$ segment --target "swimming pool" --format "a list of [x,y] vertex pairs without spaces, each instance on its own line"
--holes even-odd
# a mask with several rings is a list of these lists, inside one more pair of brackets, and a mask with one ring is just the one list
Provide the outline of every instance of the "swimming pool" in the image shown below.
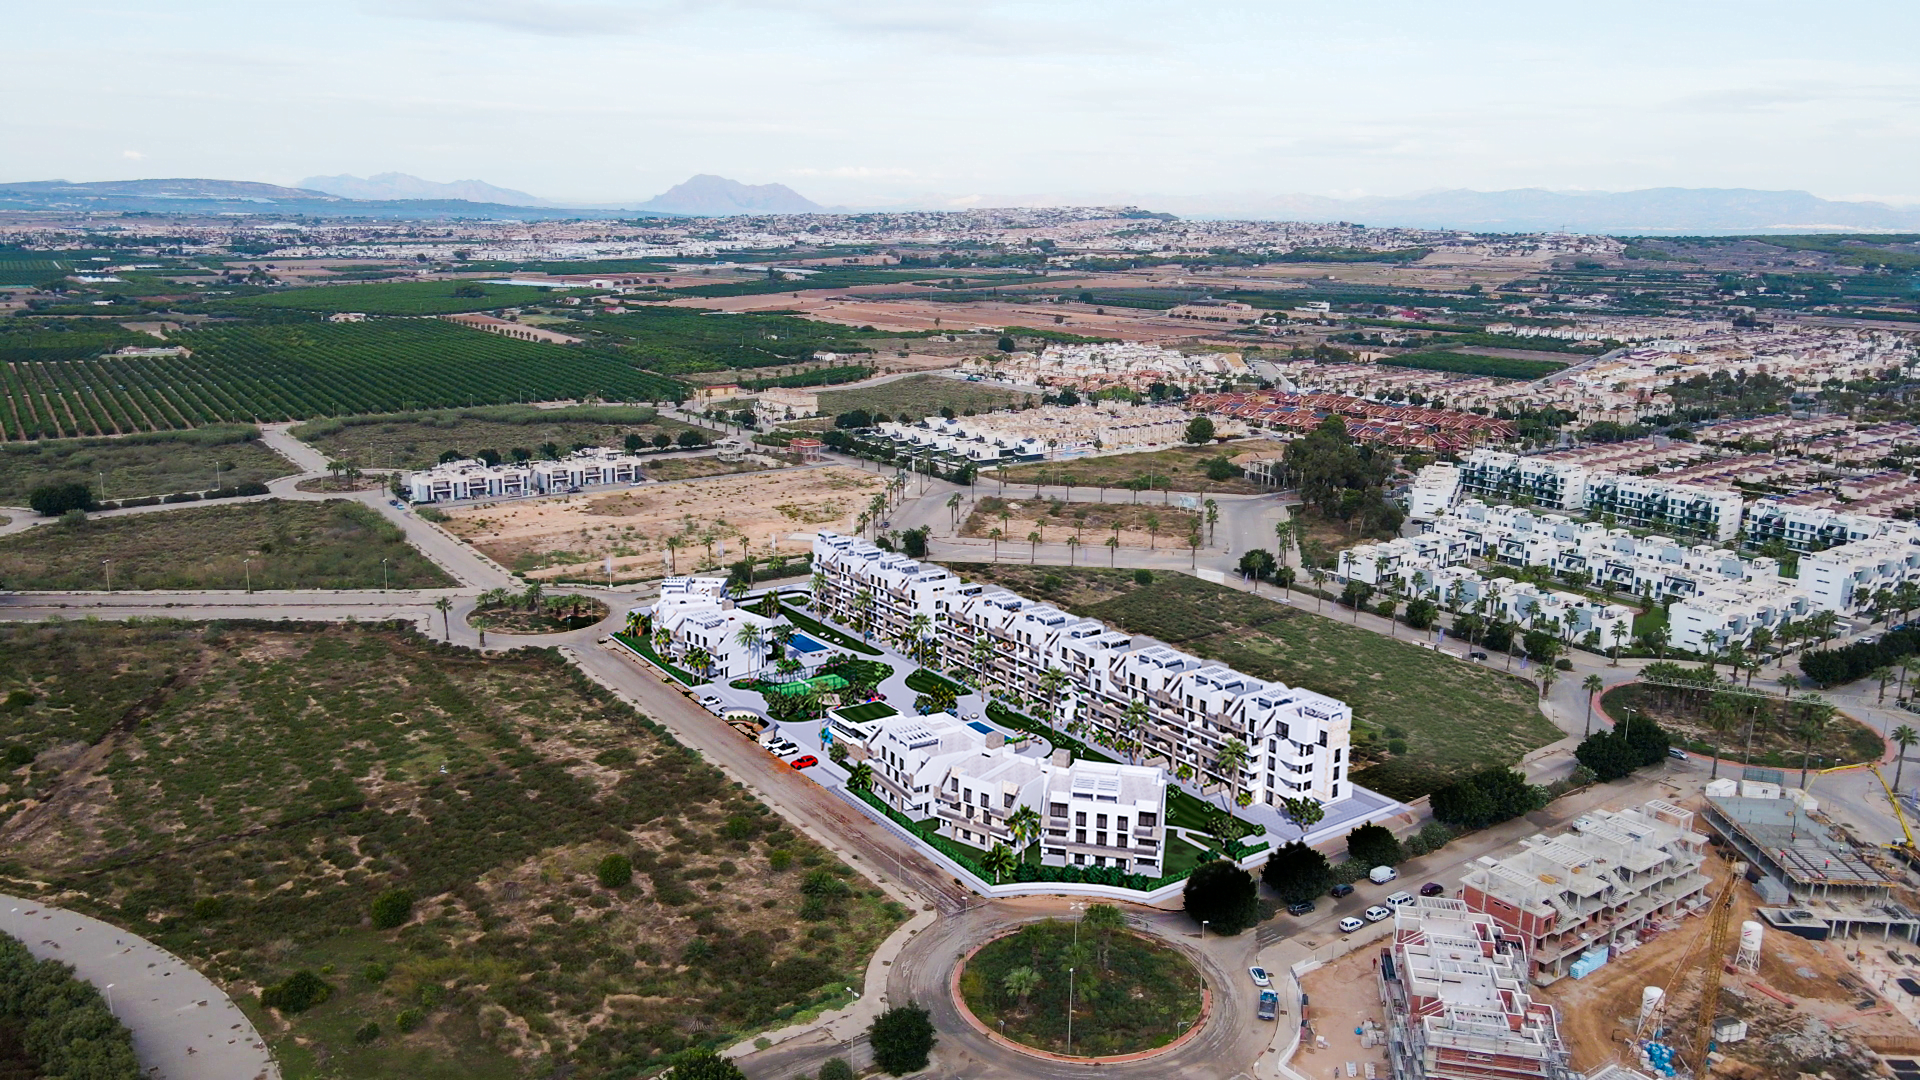
[[788,640],[788,646],[796,652],[802,654],[811,654],[826,650],[827,646],[803,633],[796,633]]

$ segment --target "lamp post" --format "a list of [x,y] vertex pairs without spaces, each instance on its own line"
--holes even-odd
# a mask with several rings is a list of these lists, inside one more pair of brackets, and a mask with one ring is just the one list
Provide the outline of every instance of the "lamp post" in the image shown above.
[[1068,1009],[1066,1018],[1067,1024],[1066,1049],[1068,1056],[1071,1056],[1072,1023],[1074,988],[1074,968],[1070,966],[1069,971],[1070,980]]
[[245,576],[245,591],[249,596],[251,592],[250,575],[250,559],[243,559],[243,572]]
[[389,560],[384,557],[381,561],[383,576],[382,592],[388,591],[388,566]]
[[112,594],[111,573],[111,564],[112,560],[110,558],[101,560],[105,569],[106,585],[106,589],[109,594]]
[[105,487],[105,476],[104,471],[99,472],[101,497],[104,502],[107,498]]
[[104,984],[104,988],[110,1012],[117,1020],[117,1014],[115,1011],[111,992],[115,984]]
[[1200,934],[1200,939],[1204,941],[1204,934],[1206,927],[1208,924],[1208,920],[1201,920],[1200,925],[1201,929]]

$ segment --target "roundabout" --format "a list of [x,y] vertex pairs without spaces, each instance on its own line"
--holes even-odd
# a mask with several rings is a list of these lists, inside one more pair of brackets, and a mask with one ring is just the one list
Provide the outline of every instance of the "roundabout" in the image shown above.
[[[1026,928],[1052,919],[1069,933],[1086,905],[1059,895],[998,901],[944,917],[915,936],[891,967],[886,1003],[903,1004],[912,999],[929,1009],[941,1039],[936,1054],[956,1075],[1049,1078],[1084,1077],[1093,1066],[1105,1077],[1186,1077],[1221,1080],[1221,1061],[1252,1061],[1266,1050],[1276,1028],[1255,1018],[1255,994],[1246,992],[1244,966],[1255,947],[1251,935],[1219,941],[1211,937],[1202,946],[1185,914],[1127,906],[1123,933],[1176,957],[1179,967],[1189,971],[1200,997],[1181,1018],[1180,1030],[1145,1031],[1152,1046],[1098,1057],[1082,1056],[1082,1024],[1092,1017],[1076,1000],[1074,1057],[1015,1041],[1011,1016],[1007,1037],[970,1009],[960,986],[970,961],[996,943],[1015,938]],[[1096,947],[1087,954],[1098,979],[1101,959]],[[1030,992],[1029,1008],[1040,995],[1037,987]]]

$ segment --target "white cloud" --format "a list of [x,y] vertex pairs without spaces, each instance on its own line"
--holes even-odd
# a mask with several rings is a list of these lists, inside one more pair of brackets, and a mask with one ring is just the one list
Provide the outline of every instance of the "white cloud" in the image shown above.
[[131,160],[139,160],[144,159],[146,155],[141,151],[130,149],[122,150],[122,157]]

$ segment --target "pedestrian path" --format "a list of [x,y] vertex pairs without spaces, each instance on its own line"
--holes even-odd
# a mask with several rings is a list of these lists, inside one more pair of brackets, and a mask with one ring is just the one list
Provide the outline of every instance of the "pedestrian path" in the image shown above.
[[63,961],[102,992],[117,1018],[131,1030],[134,1051],[147,1080],[278,1080],[281,1071],[251,1021],[218,986],[183,960],[141,937],[91,917],[0,893],[1,926],[23,943],[36,958]]

